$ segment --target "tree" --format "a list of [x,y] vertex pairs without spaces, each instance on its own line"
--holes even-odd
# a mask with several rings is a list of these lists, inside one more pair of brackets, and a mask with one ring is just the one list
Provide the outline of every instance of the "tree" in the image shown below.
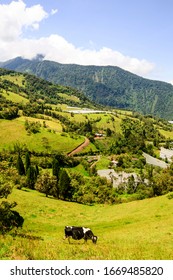
[[107,128],[106,131],[106,136],[109,137],[112,135],[112,132],[110,128]]
[[16,167],[18,171],[18,174],[21,175],[25,175],[25,169],[22,159],[20,155],[20,152],[18,155]]
[[26,173],[31,164],[30,157],[30,155],[28,151],[25,156],[25,167]]
[[52,165],[52,172],[53,176],[56,176],[58,182],[60,169],[59,161],[55,158],[53,158]]
[[[18,227],[17,228],[22,226],[24,221],[23,217],[16,211],[12,210],[11,209],[15,207],[17,204],[16,202],[10,203],[7,201],[2,201],[0,205],[0,233],[4,234],[9,231],[13,229],[14,227]],[[7,200],[8,195],[11,193],[12,189],[12,187],[10,183],[8,183],[1,178],[0,179],[0,198],[6,198]]]
[[71,199],[73,194],[72,191],[72,187],[70,183],[71,181],[69,176],[65,169],[63,169],[62,171],[61,169],[59,180],[59,194],[61,198],[65,200],[66,199]]
[[55,176],[51,176],[49,172],[47,172],[39,176],[35,185],[35,189],[42,193],[46,194],[46,197],[48,197],[48,195],[54,195],[55,190],[57,186],[56,176],[55,178]]
[[29,188],[34,189],[34,187],[37,177],[37,172],[35,167],[34,166],[30,166],[27,171],[27,175],[26,173],[27,179],[27,184]]

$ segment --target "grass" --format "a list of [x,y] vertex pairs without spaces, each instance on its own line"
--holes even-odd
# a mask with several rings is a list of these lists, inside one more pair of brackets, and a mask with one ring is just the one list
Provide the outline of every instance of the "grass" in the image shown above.
[[[69,137],[71,136],[67,134],[63,134],[60,132],[55,133],[49,132],[49,129],[53,128],[53,124],[51,121],[45,121],[49,128],[45,128],[41,127],[41,129],[39,133],[28,135],[25,129],[24,124],[24,118],[23,117],[11,121],[5,120],[0,120],[0,129],[1,133],[0,140],[0,150],[13,148],[14,145],[17,141],[21,144],[25,144],[31,152],[32,150],[41,152],[46,150],[43,145],[43,138],[47,138],[49,147],[50,146],[52,150],[54,150],[67,153],[71,151],[82,143],[84,142],[84,137],[80,136],[75,138]],[[28,118],[29,121],[38,121],[43,122],[43,120],[36,119],[32,118]],[[60,125],[57,121],[54,125],[56,126],[57,130],[60,129]]]
[[[28,120],[30,122],[38,122],[38,120],[43,127],[44,122],[46,127],[46,128],[51,129],[57,132],[62,132],[62,126],[59,120],[53,119],[51,117],[47,117],[47,116],[42,115],[40,115],[46,119],[44,119],[40,118],[41,119],[37,118],[23,116],[19,118],[18,117],[18,121],[22,123],[24,126],[25,121]],[[47,120],[46,118],[48,118]]]
[[159,130],[161,134],[167,138],[173,139],[173,131],[166,131],[162,129]]
[[58,95],[66,100],[71,100],[76,102],[80,102],[80,99],[78,97],[71,95],[70,96],[66,94],[62,93],[58,93]]
[[23,75],[23,74],[16,73],[15,75],[10,75],[12,74],[1,76],[1,79],[8,80],[12,82],[17,85],[22,86],[24,86],[23,83],[25,80],[24,76]]
[[108,168],[110,164],[110,160],[105,156],[101,156],[97,163],[96,162],[96,166],[97,170],[108,169]]
[[78,153],[78,155],[80,155],[84,153],[84,154],[88,153],[97,152],[98,150],[94,144],[90,142],[88,146],[82,149],[81,152]]
[[[173,259],[173,245],[172,241],[173,231],[173,199],[169,199],[165,196],[117,205],[99,205],[89,206],[47,198],[42,194],[35,191],[14,189],[13,193],[9,196],[11,201],[17,201],[18,205],[16,208],[25,219],[24,227],[15,237],[9,234],[4,237],[0,236],[0,259],[43,259],[47,260],[58,259],[104,260],[119,259],[125,260],[132,259],[155,259],[159,260],[168,259]],[[63,240],[64,228],[65,225],[81,225],[90,227],[99,238],[96,246],[89,241],[86,245],[81,241],[72,240],[72,244],[68,244],[68,240]]]
[[4,91],[2,95],[8,100],[16,103],[21,103],[25,104],[29,102],[30,101],[26,98],[18,94],[11,92],[7,91],[9,92],[7,93]]

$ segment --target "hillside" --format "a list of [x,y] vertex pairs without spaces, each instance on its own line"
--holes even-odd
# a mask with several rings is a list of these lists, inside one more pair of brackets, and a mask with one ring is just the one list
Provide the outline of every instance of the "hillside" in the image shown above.
[[[172,217],[173,165],[170,158],[162,159],[168,163],[164,169],[147,163],[143,155],[143,151],[156,158],[160,157],[160,147],[172,148],[173,138],[173,126],[166,121],[125,110],[102,110],[98,108],[77,90],[73,88],[57,85],[26,73],[18,73],[11,70],[0,69],[0,215],[0,259],[172,259]],[[90,227],[99,238],[96,246],[90,242],[83,244],[83,240],[75,243],[74,239],[71,246],[63,238],[64,225],[79,225]],[[11,216],[13,207],[24,219],[23,229],[15,230],[16,219],[14,225]],[[118,181],[116,177],[107,180],[99,175],[98,170],[106,170],[110,174],[114,169],[121,183],[114,187],[114,180]],[[122,174],[127,175],[129,180],[125,181]]]
[[[32,190],[18,190],[14,189],[13,193],[9,197],[9,201],[16,201],[19,205],[15,208],[25,219],[23,229],[18,230],[18,234],[12,233],[4,237],[0,235],[0,259],[23,260],[74,260],[116,260],[120,259],[125,260],[140,260],[144,259],[163,260],[173,260],[172,242],[173,230],[173,199],[168,199],[168,196],[154,198],[117,205],[98,205],[90,206],[67,202],[45,197],[44,195]],[[63,240],[65,225],[76,225],[90,227],[98,237],[98,241],[96,245],[89,241],[85,245],[82,240],[78,241],[72,240],[70,246],[67,240]]]
[[62,108],[66,109],[71,106],[86,106],[94,109],[94,104],[89,101],[84,95],[75,89],[68,87],[56,85],[28,74],[17,73],[10,70],[0,69],[0,127],[1,131],[0,152],[4,149],[13,149],[17,142],[31,151],[36,152],[56,151],[66,153],[70,152],[85,141],[85,137],[81,135],[74,136],[63,132],[64,127],[73,123],[68,118],[67,114],[62,112]]
[[107,106],[111,106],[118,108],[132,110],[147,115],[149,114],[169,120],[172,120],[173,116],[172,108],[173,106],[173,87],[171,84],[159,81],[148,80],[117,67],[109,66],[86,66],[67,64],[62,64],[51,61],[44,61],[40,55],[38,58],[33,60],[23,59],[19,57],[15,59],[0,64],[2,67],[18,71],[30,73],[55,83],[76,88],[84,93],[86,97],[97,103]]
[[[26,99],[40,103],[57,104],[61,104],[65,103],[66,105],[73,106],[81,106],[93,108],[94,106],[93,102],[90,102],[88,98],[84,96],[81,92],[75,89],[68,86],[56,85],[43,79],[37,77],[26,73],[22,74],[23,73],[17,73],[14,71],[7,70],[0,68],[0,85],[1,93],[3,94],[8,91],[8,97],[9,93],[13,93],[12,101],[19,103],[22,102],[26,103]],[[15,100],[15,95],[13,94],[20,95],[20,98],[16,96],[17,100]],[[10,100],[10,97],[6,98]]]

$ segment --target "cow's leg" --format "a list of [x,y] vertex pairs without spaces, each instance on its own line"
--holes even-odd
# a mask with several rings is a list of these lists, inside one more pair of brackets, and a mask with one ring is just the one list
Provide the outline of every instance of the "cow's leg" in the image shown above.
[[86,244],[88,239],[86,238],[88,237],[84,237],[84,244]]
[[70,237],[68,237],[68,242],[70,245]]

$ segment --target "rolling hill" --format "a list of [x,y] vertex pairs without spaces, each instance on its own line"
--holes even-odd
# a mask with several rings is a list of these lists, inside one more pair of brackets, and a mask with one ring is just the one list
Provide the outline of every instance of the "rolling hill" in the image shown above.
[[146,115],[150,114],[162,118],[169,120],[173,120],[173,87],[171,84],[159,81],[149,80],[133,74],[118,67],[114,66],[84,66],[72,64],[62,64],[51,61],[43,60],[43,56],[38,56],[36,59],[30,60],[19,57],[9,61],[0,64],[1,67],[23,72],[31,73],[54,83],[72,87],[81,91],[91,100],[102,105],[107,106],[135,111]]
[[[173,207],[173,200],[170,195],[138,201],[116,205],[98,205],[91,206],[57,200],[50,198],[46,198],[44,195],[32,190],[26,189],[20,190],[14,189],[12,193],[9,197],[9,201],[16,201],[18,205],[16,209],[25,219],[23,229],[20,229],[15,236],[15,232],[5,236],[0,235],[0,260],[7,260],[84,260],[143,260],[172,260],[173,256],[172,244],[173,226]],[[70,246],[67,240],[63,240],[65,225],[80,225],[90,227],[98,238],[96,246],[90,241],[83,245],[83,240],[72,240]]]

